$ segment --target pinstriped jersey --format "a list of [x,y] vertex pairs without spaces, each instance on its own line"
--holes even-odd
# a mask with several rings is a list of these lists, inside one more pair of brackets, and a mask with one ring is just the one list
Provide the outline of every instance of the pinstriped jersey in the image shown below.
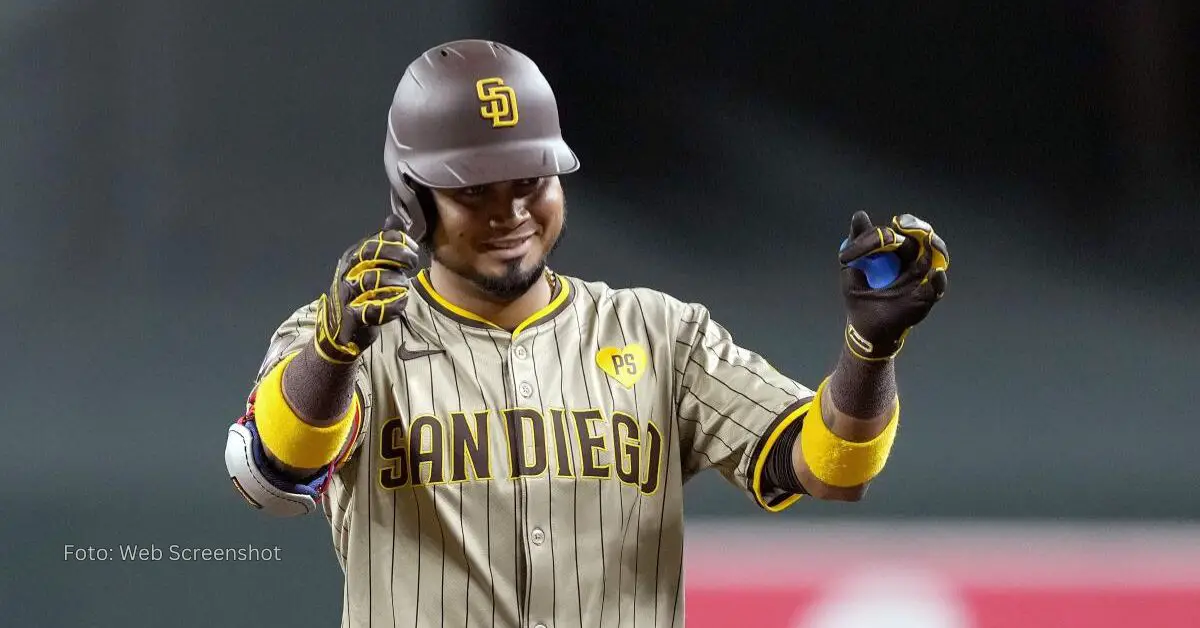
[[[620,289],[546,272],[554,288],[552,301],[511,333],[445,300],[422,271],[415,277],[404,317],[387,324],[357,363],[356,385],[364,413],[352,456],[335,472],[322,502],[345,578],[342,627],[510,626],[555,628],[683,625],[683,483],[712,466],[767,510],[780,510],[800,497],[765,485],[762,462],[784,426],[802,418],[813,391],[776,372],[761,356],[737,346],[704,308],[649,289]],[[260,375],[282,357],[312,341],[315,302],[296,311],[275,333]]]

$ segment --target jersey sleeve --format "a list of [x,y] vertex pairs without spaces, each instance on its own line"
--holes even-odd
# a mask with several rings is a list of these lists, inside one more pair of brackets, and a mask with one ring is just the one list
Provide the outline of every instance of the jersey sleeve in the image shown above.
[[675,397],[680,438],[681,458],[685,480],[705,468],[714,467],[733,484],[744,489],[763,508],[773,512],[782,510],[799,499],[800,495],[769,486],[764,476],[766,458],[775,442],[788,426],[802,420],[814,395],[811,390],[776,371],[763,357],[736,344],[728,331],[711,319],[707,309],[697,304],[684,304],[675,344],[674,366],[676,378]]
[[[314,300],[291,314],[276,330],[271,336],[266,354],[254,379],[255,389],[263,377],[285,357],[300,350],[312,341],[314,335],[318,300]],[[360,400],[361,414],[357,431],[352,435],[353,440],[349,447],[340,455],[339,464],[344,464],[361,445],[371,422],[373,402],[369,363],[365,358],[355,361],[355,393]]]

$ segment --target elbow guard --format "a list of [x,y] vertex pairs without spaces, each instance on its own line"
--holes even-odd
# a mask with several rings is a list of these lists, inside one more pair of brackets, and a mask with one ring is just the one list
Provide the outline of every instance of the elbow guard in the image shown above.
[[332,470],[332,465],[307,483],[297,483],[287,478],[273,468],[265,453],[253,418],[243,417],[229,427],[225,453],[225,460],[228,472],[234,486],[250,506],[275,516],[294,516],[307,514],[316,509]]

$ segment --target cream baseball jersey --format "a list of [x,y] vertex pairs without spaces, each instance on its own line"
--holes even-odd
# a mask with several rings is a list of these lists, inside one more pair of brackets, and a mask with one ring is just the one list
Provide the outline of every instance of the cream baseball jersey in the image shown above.
[[[404,317],[386,324],[357,364],[356,387],[364,409],[352,454],[333,475],[322,502],[345,579],[342,627],[472,626],[550,628],[683,625],[683,483],[700,471],[713,466],[767,510],[780,510],[800,497],[767,487],[762,476],[765,457],[786,423],[802,418],[814,393],[774,370],[761,356],[739,347],[704,308],[649,289],[620,289],[546,272],[555,292],[551,302],[510,333],[452,304],[436,292],[424,270],[415,277]],[[261,373],[312,339],[315,303],[299,309],[275,332]]]

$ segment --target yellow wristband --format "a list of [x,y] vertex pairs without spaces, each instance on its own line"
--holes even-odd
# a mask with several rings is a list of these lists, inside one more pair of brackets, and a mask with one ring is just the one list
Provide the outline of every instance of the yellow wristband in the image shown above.
[[284,370],[299,352],[286,357],[262,378],[257,390],[255,400],[255,421],[263,446],[284,464],[301,469],[319,469],[333,462],[341,450],[359,410],[358,396],[354,395],[347,413],[335,423],[320,427],[311,425],[302,420],[289,406],[283,394],[282,377]]
[[819,387],[807,417],[801,428],[801,444],[803,457],[813,475],[825,484],[838,487],[852,487],[866,483],[880,473],[884,467],[893,444],[899,421],[899,400],[887,426],[881,433],[869,441],[855,442],[845,440],[833,433],[824,423],[821,407],[824,392],[828,382],[828,377]]

